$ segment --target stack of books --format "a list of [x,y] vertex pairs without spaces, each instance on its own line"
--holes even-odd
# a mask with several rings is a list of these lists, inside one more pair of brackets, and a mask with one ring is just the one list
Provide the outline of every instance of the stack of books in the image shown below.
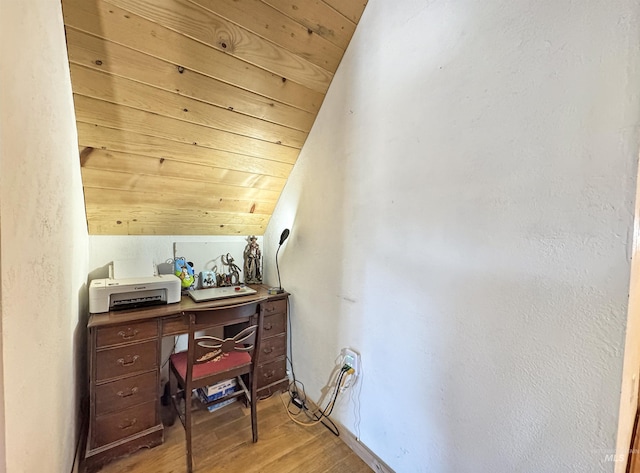
[[[237,384],[237,380],[233,378],[205,387],[197,389],[197,394],[200,400],[204,403],[210,402],[223,397],[228,394],[235,392]],[[207,407],[209,412],[213,412],[237,400],[237,398],[232,398]]]

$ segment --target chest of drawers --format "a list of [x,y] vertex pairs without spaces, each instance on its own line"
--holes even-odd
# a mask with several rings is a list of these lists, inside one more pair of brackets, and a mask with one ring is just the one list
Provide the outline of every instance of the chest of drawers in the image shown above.
[[89,328],[90,411],[89,416],[89,428],[85,461],[87,472],[95,471],[115,457],[128,453],[144,446],[151,447],[161,443],[163,438],[163,430],[159,415],[159,383],[158,379],[159,355],[159,320],[149,320],[141,322],[118,324],[110,326]]
[[269,300],[264,303],[265,314],[264,319],[261,350],[258,365],[258,397],[267,397],[273,393],[287,388],[289,383],[286,373],[287,335],[287,298],[283,297],[278,299],[274,298]]

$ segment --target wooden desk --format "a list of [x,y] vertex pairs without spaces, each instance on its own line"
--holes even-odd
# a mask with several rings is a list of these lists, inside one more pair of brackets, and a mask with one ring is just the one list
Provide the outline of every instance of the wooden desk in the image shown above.
[[178,303],[147,308],[91,315],[88,324],[88,333],[90,397],[89,427],[85,457],[85,472],[94,472],[113,459],[144,447],[153,447],[163,442],[163,427],[160,410],[161,387],[160,380],[162,337],[188,333],[188,322],[180,315],[182,311],[194,308],[221,307],[246,302],[254,302],[265,310],[261,349],[258,362],[258,396],[263,397],[287,387],[286,363],[287,315],[287,293],[269,296],[264,286],[252,286],[259,293],[214,301],[195,303],[187,295]]

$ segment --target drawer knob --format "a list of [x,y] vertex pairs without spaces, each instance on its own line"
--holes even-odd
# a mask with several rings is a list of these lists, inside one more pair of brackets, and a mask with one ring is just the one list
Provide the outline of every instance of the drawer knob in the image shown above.
[[126,421],[122,422],[119,424],[119,428],[122,430],[124,430],[128,429],[132,427],[136,424],[137,420],[138,419],[134,418],[131,420],[124,420]]
[[264,330],[270,330],[274,327],[273,326],[271,323],[267,323],[266,325],[265,323]]
[[265,379],[269,379],[273,377],[275,373],[275,370],[273,370],[268,373],[264,373],[264,377]]
[[138,387],[134,387],[126,391],[118,391],[117,394],[120,397],[124,398],[129,397],[137,393],[138,391]]
[[120,336],[125,340],[134,338],[139,332],[137,329],[134,329],[128,328],[126,332],[124,331],[119,331],[118,334]]
[[127,361],[123,358],[118,358],[117,363],[124,367],[130,366],[134,364],[140,358],[139,355],[130,356],[129,354]]
[[268,307],[264,310],[267,312],[274,312],[276,310],[275,307]]
[[272,347],[267,347],[263,349],[263,353],[268,354],[273,352],[274,350],[274,348]]

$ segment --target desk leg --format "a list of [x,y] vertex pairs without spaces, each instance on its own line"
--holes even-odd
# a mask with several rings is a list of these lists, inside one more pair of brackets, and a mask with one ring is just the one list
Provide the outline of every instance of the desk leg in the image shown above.
[[172,426],[175,422],[177,414],[173,405],[171,397],[170,386],[170,382],[166,382],[164,386],[164,391],[161,400],[160,412],[162,424],[166,427]]

